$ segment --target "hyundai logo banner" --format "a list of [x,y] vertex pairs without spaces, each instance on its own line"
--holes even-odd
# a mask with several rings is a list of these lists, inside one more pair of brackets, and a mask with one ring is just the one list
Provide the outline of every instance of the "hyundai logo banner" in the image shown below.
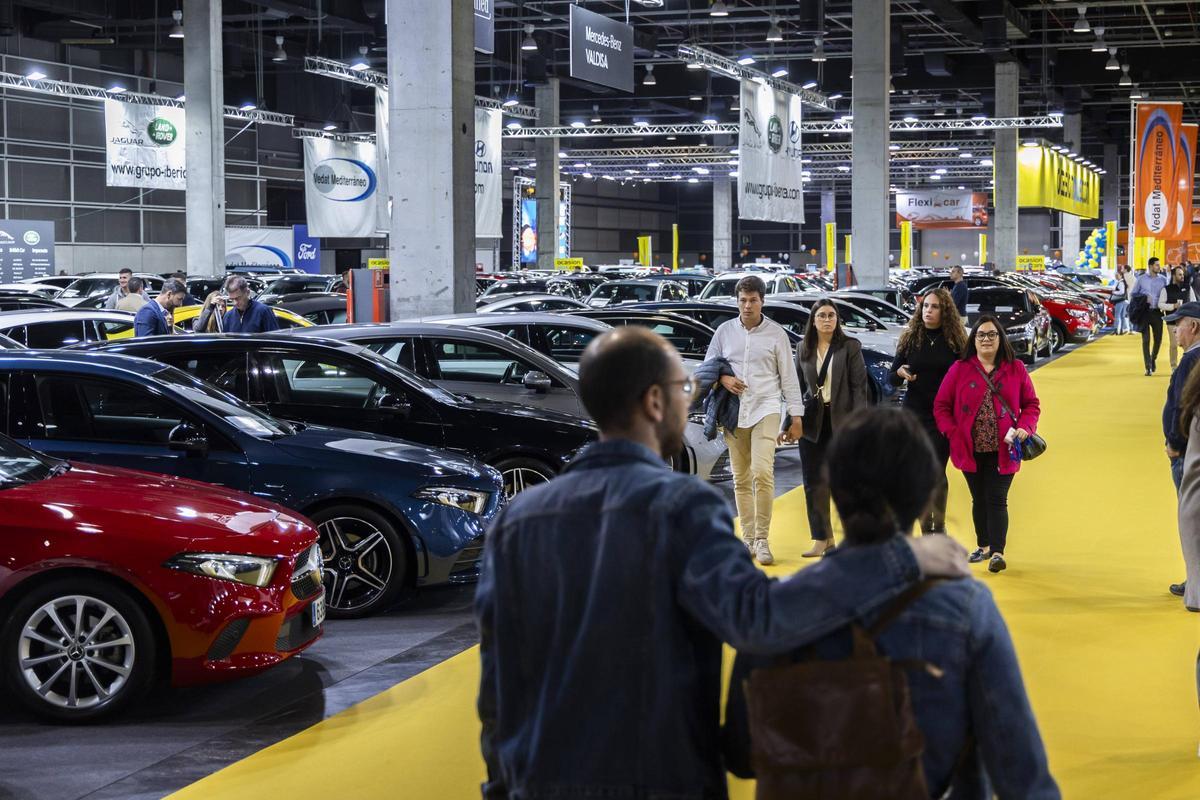
[[744,80],[741,84],[741,111],[739,132],[737,181],[739,218],[800,224],[804,222],[803,190],[803,173],[801,155],[801,101],[799,97],[773,89],[765,84]]
[[474,161],[475,187],[475,228],[477,238],[500,238],[502,234],[502,202],[503,180],[501,166],[501,136],[502,112],[498,110],[475,108],[475,137]]
[[374,235],[377,228],[378,179],[376,169],[376,144],[364,142],[345,142],[312,138],[304,140],[305,166],[304,170],[306,209],[310,236],[367,237]]
[[183,108],[124,102],[106,99],[104,104],[106,147],[106,186],[186,190],[185,128]]
[[293,249],[293,262],[294,266],[308,273],[317,274],[321,273],[320,248],[320,242],[318,238],[309,235],[307,224],[293,225],[292,233]]
[[55,264],[55,234],[53,221],[0,220],[0,283],[13,283],[27,278],[54,274]]

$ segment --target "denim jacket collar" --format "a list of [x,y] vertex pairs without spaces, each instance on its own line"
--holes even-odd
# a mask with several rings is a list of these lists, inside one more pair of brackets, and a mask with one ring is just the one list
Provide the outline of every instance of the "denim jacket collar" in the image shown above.
[[668,467],[663,458],[646,446],[628,439],[613,439],[589,444],[563,471],[604,468],[627,462],[643,462],[664,468]]

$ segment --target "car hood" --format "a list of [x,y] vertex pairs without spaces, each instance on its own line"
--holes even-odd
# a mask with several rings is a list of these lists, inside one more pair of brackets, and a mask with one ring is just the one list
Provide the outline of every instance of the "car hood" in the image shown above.
[[228,552],[273,556],[293,556],[316,539],[314,530],[308,522],[272,502],[218,486],[179,478],[100,465],[72,462],[70,470],[61,475],[0,491],[0,499],[5,517],[46,534],[109,536],[129,540],[145,540],[146,548]]
[[[456,393],[450,393],[463,408],[481,414],[497,415],[542,421],[576,429],[582,432],[594,432],[598,430],[594,423],[575,415],[543,407],[528,406],[516,403],[486,399],[478,396]],[[571,364],[562,365],[577,375]]]
[[291,436],[276,440],[276,447],[300,463],[318,463],[325,467],[348,471],[359,471],[376,475],[378,470],[385,466],[381,461],[404,465],[408,476],[420,479],[447,478],[465,479],[469,482],[493,483],[494,470],[467,457],[395,438],[368,433],[306,424]]

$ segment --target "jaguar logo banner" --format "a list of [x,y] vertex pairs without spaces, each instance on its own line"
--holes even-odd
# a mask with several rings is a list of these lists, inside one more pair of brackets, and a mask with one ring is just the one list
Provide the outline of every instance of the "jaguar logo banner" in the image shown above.
[[186,190],[186,172],[184,108],[125,102],[107,99],[104,103],[106,143],[106,185],[110,186]]
[[1018,207],[1039,207],[1053,209],[1089,219],[1099,217],[1100,179],[1097,172],[1047,147],[1021,147],[1018,156]]
[[801,99],[754,81],[742,80],[741,85],[741,107],[738,146],[738,214],[741,219],[760,220],[800,224],[804,222],[800,129],[801,123]]
[[368,142],[346,142],[306,137],[304,141],[305,166],[304,171],[306,208],[310,235],[322,237],[369,237],[375,234],[377,227],[378,180],[376,169],[376,145]]
[[1134,235],[1140,237],[1163,237],[1172,235],[1176,228],[1177,205],[1176,200],[1177,164],[1182,121],[1182,102],[1138,103],[1136,111],[1133,180],[1133,219]]
[[985,228],[988,224],[988,194],[983,192],[931,191],[901,191],[896,193],[896,225],[909,220],[917,230],[934,229]]
[[475,220],[476,238],[500,238],[502,234],[502,202],[503,180],[501,168],[501,139],[502,111],[476,107],[475,112],[475,146],[473,157],[475,168]]

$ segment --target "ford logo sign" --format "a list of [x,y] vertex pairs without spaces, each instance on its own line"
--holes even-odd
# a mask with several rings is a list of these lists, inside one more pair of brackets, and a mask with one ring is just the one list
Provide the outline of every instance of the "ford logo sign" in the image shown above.
[[313,170],[310,179],[314,188],[328,200],[340,202],[353,202],[365,200],[374,193],[377,185],[376,174],[372,168],[360,160],[339,157],[323,159]]

